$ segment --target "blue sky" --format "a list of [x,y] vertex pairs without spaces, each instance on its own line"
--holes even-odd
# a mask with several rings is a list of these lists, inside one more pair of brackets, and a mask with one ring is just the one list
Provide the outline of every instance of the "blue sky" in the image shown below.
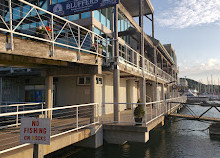
[[[154,7],[155,13],[155,37],[160,40],[164,44],[171,43],[176,51],[180,72],[179,76],[182,77],[186,76],[193,79],[207,83],[207,76],[210,82],[211,74],[212,74],[216,84],[218,84],[218,78],[220,78],[220,0],[151,0]],[[146,22],[145,29],[146,33],[150,31],[150,25]],[[146,18],[145,21],[149,21]]]

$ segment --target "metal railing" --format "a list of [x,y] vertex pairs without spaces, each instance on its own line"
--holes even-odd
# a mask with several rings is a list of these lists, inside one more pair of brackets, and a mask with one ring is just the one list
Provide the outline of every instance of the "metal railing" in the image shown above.
[[[11,127],[20,125],[19,121],[19,117],[18,112],[30,110],[33,110],[44,109],[44,104],[46,103],[18,103],[8,102],[4,102],[6,103],[1,103],[4,105],[0,105],[0,113],[10,113],[15,112],[18,114],[13,116],[8,117],[4,117],[4,119],[0,120],[0,129],[7,128],[7,127]],[[42,113],[43,115],[43,112]]]
[[[175,80],[174,77],[173,77],[160,68],[154,64],[149,60],[144,57],[135,50],[126,44],[119,43],[119,62],[123,64],[127,67],[129,67],[133,69],[133,71],[139,72],[143,69],[145,74],[157,76],[167,81],[173,81]],[[144,60],[144,66],[142,66],[142,60]]]
[[[20,145],[20,126],[16,126],[12,121],[16,122],[17,115],[18,117],[18,124],[20,124],[21,118],[22,117],[33,117],[38,118],[38,116],[43,114],[46,118],[50,114],[52,114],[51,125],[51,138],[52,138],[71,132],[78,130],[97,124],[99,124],[99,107],[97,103],[89,103],[91,104],[74,105],[68,106],[58,107],[47,109],[42,109],[11,112],[5,113],[1,113],[0,116],[1,125],[0,128],[0,154],[13,149],[14,148],[18,148],[18,146],[23,146],[25,145]],[[6,118],[10,118],[11,122],[5,122]]]
[[53,55],[55,46],[66,48],[77,51],[78,52],[78,56],[80,59],[80,53],[83,52],[94,54],[98,56],[105,57],[108,52],[112,46],[106,39],[90,30],[52,13],[28,2],[24,0],[10,0],[6,1],[0,1],[0,13],[2,13],[0,16],[0,31],[7,33],[9,33],[11,37],[8,46],[12,49],[14,48],[13,43],[13,37],[15,36],[29,39],[42,42],[49,44],[50,55]]
[[[15,36],[22,38],[29,39],[46,43],[49,47],[49,52],[48,50],[50,56],[54,55],[54,50],[61,47],[76,51],[77,53],[77,59],[80,60],[81,52],[89,53],[98,56],[106,58],[112,56],[112,40],[103,37],[86,28],[79,25],[59,16],[45,10],[24,0],[10,0],[6,1],[0,1],[0,12],[2,13],[0,16],[0,29],[3,33],[10,34],[10,40],[7,41],[7,49],[14,49],[13,40]],[[171,81],[174,78],[162,70],[125,43],[124,44],[120,43],[119,46],[119,51],[120,57],[119,61],[129,67],[135,68],[138,72],[142,70],[147,74],[154,75],[158,75],[164,79]],[[142,60],[144,60],[144,65],[142,65]],[[157,74],[154,72],[159,72]]]
[[[134,112],[135,108],[139,105],[142,105],[143,107],[143,103],[118,103],[119,107],[119,109],[120,121],[114,121],[114,113],[113,115],[114,107],[114,103],[104,103],[102,107],[102,122],[105,123],[113,123],[132,124],[141,124],[145,126],[154,120],[168,113],[177,106],[179,106],[179,104],[178,103],[185,102],[186,102],[186,97],[180,97],[176,98],[172,98],[170,99],[153,102],[149,102],[145,104],[144,112],[144,116],[142,118],[142,122],[137,123],[135,120]],[[178,102],[175,104],[170,102]]]

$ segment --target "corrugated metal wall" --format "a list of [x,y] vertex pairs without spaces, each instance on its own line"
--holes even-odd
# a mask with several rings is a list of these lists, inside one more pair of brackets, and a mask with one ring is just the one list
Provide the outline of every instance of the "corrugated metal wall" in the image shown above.
[[24,95],[25,95],[24,89],[25,83],[24,79],[20,78],[10,77],[2,77],[2,83],[1,81],[2,85],[1,87],[2,91],[2,102],[24,102],[24,97],[25,99]]

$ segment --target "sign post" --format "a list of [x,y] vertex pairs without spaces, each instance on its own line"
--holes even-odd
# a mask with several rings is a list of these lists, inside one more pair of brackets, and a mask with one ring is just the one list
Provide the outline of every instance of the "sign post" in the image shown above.
[[34,158],[38,158],[42,157],[40,153],[40,149],[39,144],[45,144],[50,145],[50,141],[51,123],[49,118],[33,118],[26,117],[22,118],[21,119],[20,138],[20,142],[23,143],[28,143],[33,144],[33,156]]

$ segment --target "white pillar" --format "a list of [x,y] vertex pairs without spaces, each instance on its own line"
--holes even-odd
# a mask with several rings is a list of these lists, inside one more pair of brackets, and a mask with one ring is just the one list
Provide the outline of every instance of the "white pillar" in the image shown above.
[[[90,101],[91,103],[95,103],[96,101],[95,97],[97,96],[95,96],[96,92],[96,75],[91,75],[90,80],[91,78],[90,91]],[[96,110],[95,106],[95,105],[91,107],[91,118],[90,123],[94,123],[95,121],[95,111],[96,113],[95,108]]]
[[[45,93],[45,102],[46,108],[53,108],[53,76],[46,76],[45,83],[46,86],[44,87],[46,88]],[[48,111],[48,113],[47,117],[52,119],[52,111]]]
[[[128,103],[134,103],[134,93],[133,92],[135,80],[131,79],[130,79],[126,81],[126,91],[127,95],[126,93],[127,100],[127,104]],[[130,110],[132,105],[130,104],[127,106],[128,110],[129,108]]]
[[117,4],[114,8],[114,63],[113,80],[113,88],[114,104],[114,121],[119,122],[120,122],[119,103],[119,94],[120,82],[120,78],[119,61],[119,52],[118,47],[119,49],[118,36],[118,8]]

